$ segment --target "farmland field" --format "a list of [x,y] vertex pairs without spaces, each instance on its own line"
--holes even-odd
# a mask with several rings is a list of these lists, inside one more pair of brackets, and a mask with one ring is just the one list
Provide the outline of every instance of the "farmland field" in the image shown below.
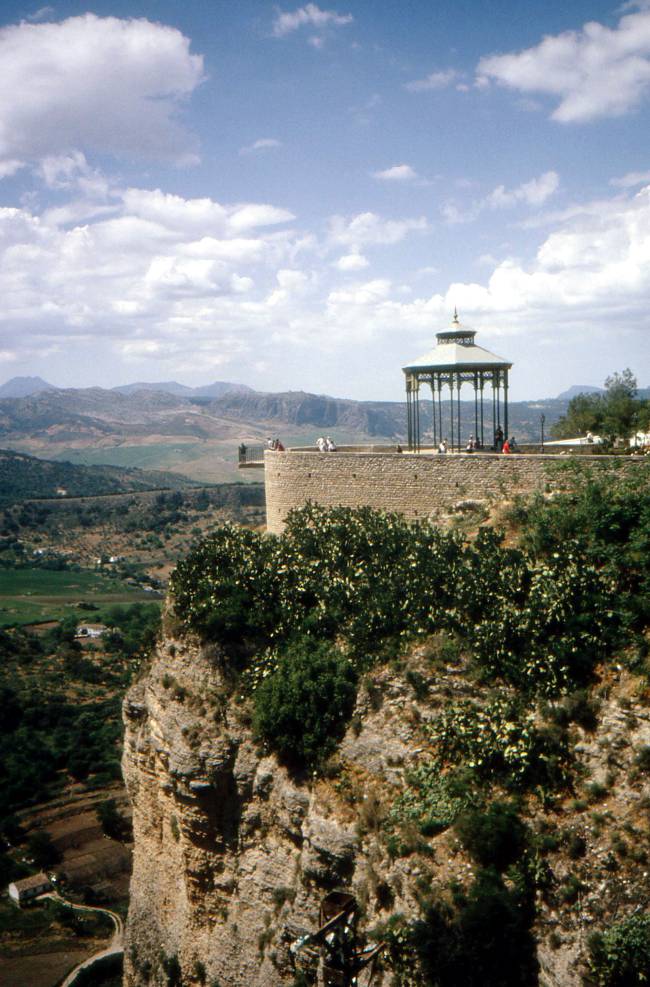
[[[130,604],[147,600],[151,603],[151,594],[131,587],[118,579],[98,573],[86,571],[53,571],[45,569],[26,568],[22,569],[0,569],[0,627],[4,627],[61,618],[75,611],[75,605],[79,603],[92,604],[93,608],[101,609],[103,605]],[[83,620],[83,613],[78,614]]]

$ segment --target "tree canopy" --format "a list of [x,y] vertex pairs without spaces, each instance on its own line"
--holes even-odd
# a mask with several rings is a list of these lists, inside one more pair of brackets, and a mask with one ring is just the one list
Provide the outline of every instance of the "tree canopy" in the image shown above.
[[570,401],[566,415],[559,419],[552,431],[559,439],[585,435],[588,431],[600,435],[611,443],[618,438],[629,438],[636,430],[647,431],[650,427],[650,401],[639,398],[637,381],[630,368],[609,375],[604,383],[605,393],[589,393],[579,394]]

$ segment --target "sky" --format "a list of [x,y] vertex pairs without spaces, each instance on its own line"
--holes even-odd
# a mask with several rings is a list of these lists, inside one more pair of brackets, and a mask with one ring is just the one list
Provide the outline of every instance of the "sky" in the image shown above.
[[404,366],[427,351],[458,309],[460,321],[478,331],[477,343],[512,361],[511,398],[523,400],[555,395],[572,384],[600,384],[611,373],[630,366],[642,386],[650,385],[650,1],[624,4],[515,0],[336,0],[334,4],[216,0],[27,4],[3,0],[0,20],[0,379],[38,374],[57,386],[112,386],[139,380],[206,384],[216,379],[241,382],[261,390],[302,390],[360,399],[402,399]]

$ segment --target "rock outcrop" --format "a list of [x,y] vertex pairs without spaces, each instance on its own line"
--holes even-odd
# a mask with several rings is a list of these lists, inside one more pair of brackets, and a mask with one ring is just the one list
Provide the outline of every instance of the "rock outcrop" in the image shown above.
[[[417,917],[422,889],[468,882],[474,868],[450,829],[429,840],[424,852],[417,833],[407,853],[388,852],[385,820],[411,769],[430,753],[423,726],[451,701],[480,691],[453,666],[432,665],[425,651],[415,649],[408,659],[376,669],[360,686],[356,710],[341,746],[323,778],[295,777],[253,741],[248,703],[237,695],[217,651],[190,639],[168,635],[155,652],[150,669],[125,700],[124,776],[133,806],[135,852],[125,955],[125,986],[210,984],[222,987],[278,987],[295,983],[290,945],[305,932],[317,929],[321,898],[330,888],[347,887],[358,897],[361,931],[372,939],[372,929],[395,913]],[[607,817],[634,833],[645,804],[642,783],[633,778],[634,751],[650,741],[648,712],[633,698],[626,709],[613,685],[606,687],[598,733],[574,735],[585,771],[608,791],[594,789],[598,804],[563,799],[546,808],[535,802],[533,828],[545,821],[548,831],[573,828],[583,836],[586,849],[578,862],[569,860],[560,843],[547,859],[558,886],[571,868],[590,878],[576,899],[539,901],[537,925],[540,983],[548,987],[576,987],[583,982],[581,962],[588,930],[603,925],[602,909],[615,901],[626,914],[649,894],[648,867],[641,854],[611,863],[611,826],[602,821]],[[377,974],[372,987],[388,987],[393,975],[387,970]]]

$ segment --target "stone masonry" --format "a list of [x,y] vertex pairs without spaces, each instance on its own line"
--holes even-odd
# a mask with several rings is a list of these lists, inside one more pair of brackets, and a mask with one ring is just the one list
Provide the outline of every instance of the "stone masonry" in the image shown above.
[[[267,451],[265,455],[265,482],[268,531],[276,534],[282,531],[288,511],[311,501],[327,506],[369,506],[381,510],[398,512],[412,520],[433,517],[449,510],[463,500],[495,501],[509,499],[515,494],[549,490],[561,486],[561,475],[556,466],[570,463],[574,457],[554,455],[453,454],[448,455],[361,451],[328,453],[304,451],[279,452]],[[591,465],[599,469],[615,468],[634,469],[643,460],[634,458],[596,455],[578,457],[581,465]]]

